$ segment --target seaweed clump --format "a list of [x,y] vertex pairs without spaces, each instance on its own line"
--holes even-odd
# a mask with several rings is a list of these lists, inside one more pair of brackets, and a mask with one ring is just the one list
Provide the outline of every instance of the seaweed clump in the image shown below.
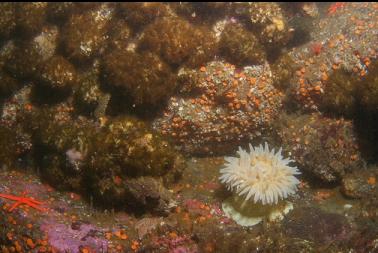
[[221,35],[219,49],[228,62],[239,65],[260,64],[264,62],[266,58],[265,52],[257,39],[254,34],[244,28],[241,24],[234,23],[227,24]]
[[132,35],[132,33],[131,29],[126,21],[121,19],[115,19],[117,20],[112,20],[112,22],[110,26],[113,28],[108,30],[109,37],[108,48],[111,50],[122,50],[122,48],[129,43],[129,41]]
[[25,37],[29,37],[34,35],[41,31],[43,26],[45,23],[47,7],[47,3],[39,2],[32,3],[16,3],[16,27],[18,34]]
[[2,125],[0,127],[0,162],[2,168],[11,168],[17,165],[18,159],[23,156],[26,152],[30,150],[31,146],[30,141],[30,136],[21,131],[21,129],[12,129]]
[[[173,150],[171,146],[156,133],[151,131],[143,121],[130,117],[124,117],[108,121],[106,124],[100,125],[90,120],[83,118],[74,119],[71,115],[73,108],[67,104],[59,104],[51,107],[34,108],[29,112],[22,113],[18,116],[24,129],[33,136],[34,152],[34,157],[41,170],[42,177],[57,188],[63,190],[68,190],[81,193],[91,199],[99,206],[111,206],[115,208],[129,209],[133,211],[143,210],[163,213],[169,209],[172,204],[169,194],[165,187],[176,181],[179,177],[184,166],[182,158]],[[99,146],[102,146],[101,152],[97,151]]]
[[235,3],[232,7],[234,15],[238,16],[245,21],[248,26],[254,33],[259,40],[261,44],[265,46],[268,49],[275,51],[279,48],[283,47],[288,43],[291,38],[293,34],[283,11],[278,3]]
[[155,21],[157,18],[167,16],[169,12],[169,8],[167,4],[159,3],[146,2],[144,3],[120,3],[119,6],[120,12],[120,16],[131,26],[134,31],[139,31],[147,25]]
[[39,75],[41,83],[52,88],[65,88],[74,85],[76,78],[76,71],[72,64],[63,57],[58,55],[55,55],[46,62],[44,62],[40,68],[39,67],[40,71]]
[[113,14],[113,8],[108,4],[102,4],[87,12],[74,14],[70,16],[68,20],[62,28],[62,37],[61,39],[64,51],[69,59],[73,59],[79,63],[87,62],[99,53],[100,49],[105,47],[107,39],[107,33],[109,21],[110,21]]
[[187,20],[194,24],[201,24],[212,25],[217,21],[225,17],[229,10],[230,3],[222,2],[179,2],[175,3],[171,3],[170,6],[178,15],[183,17]]
[[0,6],[0,35],[2,39],[9,37],[13,32],[16,26],[15,9],[15,4],[13,3],[2,3]]
[[21,84],[14,78],[5,72],[0,70],[0,101],[1,101],[6,98],[7,98],[11,95],[18,89],[20,88]]
[[365,64],[370,67],[369,68],[369,73],[358,85],[358,89],[360,90],[361,96],[361,104],[365,106],[366,106],[367,110],[371,112],[377,113],[378,112],[377,107],[378,109],[378,62],[375,58],[375,62],[372,63],[370,59],[365,59]]
[[8,43],[4,46],[3,50],[4,64],[4,69],[10,73],[14,77],[20,80],[33,80],[37,75],[38,69],[41,64],[46,61],[54,55],[56,51],[58,34],[58,28],[55,26],[45,26],[42,31],[30,40],[22,40],[15,43]]
[[4,67],[12,76],[18,79],[32,79],[35,75],[37,68],[43,61],[40,52],[34,43],[25,42],[21,42],[16,45],[9,58],[9,61],[6,62]]
[[139,107],[156,106],[165,101],[172,93],[175,87],[175,81],[174,76],[169,66],[161,60],[157,55],[150,53],[146,53],[138,54],[125,49],[121,50],[114,50],[103,58],[101,66],[101,73],[104,85],[108,88],[110,88],[111,93],[126,98],[130,101],[129,105],[133,105]]
[[171,17],[167,18],[162,18],[158,19],[153,23],[146,27],[138,47],[141,50],[150,50],[161,56],[165,61],[173,66],[179,66],[183,64],[194,67],[204,63],[212,58],[216,50],[215,36],[211,31],[204,28],[197,28],[193,26],[185,20],[177,17]]
[[108,105],[111,95],[102,91],[100,88],[101,84],[99,78],[99,62],[95,61],[90,70],[79,73],[77,79],[77,86],[74,92],[73,100],[75,112],[80,115],[84,115],[93,118],[99,119],[102,117],[104,117],[107,111]]

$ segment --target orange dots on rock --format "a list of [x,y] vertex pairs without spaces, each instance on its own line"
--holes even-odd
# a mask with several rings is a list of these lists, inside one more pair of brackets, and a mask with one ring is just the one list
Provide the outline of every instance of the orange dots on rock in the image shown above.
[[118,230],[116,231],[112,234],[115,234],[113,235],[122,240],[124,240],[128,239],[128,236],[124,230]]
[[[372,63],[372,59],[376,59],[378,55],[375,51],[377,41],[376,37],[372,32],[372,27],[376,27],[378,14],[376,9],[373,8],[373,3],[359,4],[344,3],[331,5],[331,13],[336,15],[330,15],[320,21],[313,33],[314,40],[300,47],[293,49],[289,54],[290,61],[295,63],[294,67],[295,69],[290,81],[291,89],[291,94],[295,99],[300,107],[307,111],[316,111],[323,108],[329,108],[335,106],[329,101],[333,101],[334,94],[339,86],[341,94],[344,89],[349,91],[351,86],[359,86],[354,82],[363,80],[369,73],[369,68]],[[339,108],[349,108],[347,103],[346,105],[340,104]],[[347,84],[346,79],[354,83]],[[349,87],[344,87],[344,85],[349,85]],[[350,99],[340,101],[349,101]]]
[[[256,134],[255,130],[259,132],[269,125],[272,120],[277,116],[281,106],[282,94],[273,87],[270,68],[264,65],[249,66],[242,69],[237,69],[233,65],[219,61],[214,61],[196,70],[185,70],[179,75],[191,85],[190,89],[182,89],[196,92],[187,94],[189,98],[172,98],[163,116],[154,123],[154,127],[173,137],[178,145],[188,152],[202,152],[206,153],[211,150],[215,153],[213,143],[220,143],[224,141],[235,140],[242,138],[250,138]],[[179,123],[185,118],[185,124]]]
[[134,240],[133,240],[131,244],[131,249],[135,251],[137,251],[138,250],[140,245],[138,241]]
[[36,245],[31,238],[28,238],[26,241],[27,246],[31,249],[34,249]]
[[367,183],[370,185],[375,185],[376,183],[376,177],[372,176],[368,178]]

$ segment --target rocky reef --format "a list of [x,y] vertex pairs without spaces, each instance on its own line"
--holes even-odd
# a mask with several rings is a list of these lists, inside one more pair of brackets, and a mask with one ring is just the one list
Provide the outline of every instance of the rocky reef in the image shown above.
[[291,96],[296,99],[302,108],[306,110],[314,110],[318,109],[335,114],[349,116],[356,112],[356,107],[360,104],[362,94],[366,94],[367,90],[363,84],[372,83],[366,80],[371,75],[376,76],[373,65],[377,58],[376,37],[370,30],[375,26],[375,20],[369,18],[377,14],[377,8],[375,4],[367,4],[363,5],[353,4],[337,4],[328,9],[325,17],[317,23],[311,32],[311,36],[312,40],[305,44],[291,50],[286,58],[287,66],[294,69],[293,75],[290,81],[291,85]]
[[[74,191],[85,195],[95,203],[102,205],[110,205],[116,207],[128,206],[132,209],[130,202],[134,205],[140,201],[145,207],[149,206],[153,209],[158,205],[159,211],[163,212],[163,208],[169,208],[158,202],[165,198],[169,202],[163,195],[168,195],[163,187],[177,181],[184,166],[179,155],[174,152],[167,141],[162,140],[160,136],[152,131],[141,121],[131,117],[123,117],[108,121],[102,125],[86,119],[75,119],[69,115],[73,108],[62,103],[56,106],[48,108],[34,108],[31,112],[21,113],[22,122],[36,122],[31,125],[24,125],[24,131],[30,133],[33,137],[33,142],[35,146],[35,158],[39,165],[42,178],[51,183],[58,189]],[[153,202],[147,202],[143,199],[149,196]],[[152,198],[157,198],[157,204]],[[97,148],[101,146],[101,153]],[[131,202],[130,198],[136,198]]]
[[280,111],[281,107],[281,93],[272,86],[271,72],[268,65],[259,65],[247,67],[238,70],[235,66],[224,62],[212,62],[195,70],[182,69],[178,78],[181,85],[180,96],[171,98],[162,118],[158,118],[154,123],[154,128],[166,135],[172,137],[177,145],[184,151],[193,154],[221,154],[236,148],[242,142],[260,136],[262,131],[267,130]]
[[332,119],[323,117],[317,114],[299,116],[295,115],[283,116],[279,122],[280,125],[275,127],[286,151],[291,154],[293,158],[303,171],[307,171],[318,178],[325,182],[331,182],[340,181],[343,176],[349,172],[358,171],[363,168],[363,164],[357,141],[355,136],[352,123],[343,119]]

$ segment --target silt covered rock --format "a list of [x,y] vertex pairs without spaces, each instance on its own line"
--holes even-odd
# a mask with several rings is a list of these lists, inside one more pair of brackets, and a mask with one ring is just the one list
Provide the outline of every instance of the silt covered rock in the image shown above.
[[378,171],[376,167],[363,170],[345,175],[342,180],[341,188],[341,192],[346,196],[352,198],[370,198],[368,197],[375,194],[378,196],[377,180],[378,176]]
[[351,227],[347,220],[344,216],[337,214],[325,212],[317,208],[311,207],[301,207],[293,210],[284,221],[283,227],[286,235],[292,238],[297,238],[315,243],[318,249],[326,248],[335,243],[350,239],[352,235],[350,234]]
[[329,7],[327,14],[320,21],[316,23],[311,33],[312,40],[301,46],[294,48],[288,53],[290,60],[286,65],[294,69],[295,73],[290,81],[292,97],[296,100],[299,108],[312,111],[319,109],[328,113],[346,116],[353,116],[361,102],[369,104],[366,93],[373,93],[368,80],[371,74],[376,75],[373,66],[377,59],[377,37],[375,33],[371,32],[377,21],[377,9],[374,3],[365,4],[361,3],[335,3]]
[[316,114],[299,116],[295,115],[283,116],[277,123],[277,130],[283,146],[286,150],[296,162],[302,170],[306,171],[317,178],[327,183],[340,181],[345,174],[354,171],[359,171],[363,165],[361,156],[355,136],[352,122],[342,119],[336,119],[326,118]]

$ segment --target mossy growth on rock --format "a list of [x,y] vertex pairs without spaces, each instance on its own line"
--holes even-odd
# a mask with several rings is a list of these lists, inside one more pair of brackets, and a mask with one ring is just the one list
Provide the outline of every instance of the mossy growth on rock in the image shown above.
[[11,41],[4,45],[0,52],[0,64],[4,65],[4,69],[10,73],[14,77],[20,80],[34,80],[38,74],[38,67],[54,55],[57,47],[57,39],[59,32],[57,26],[45,26],[41,32],[31,39],[27,40],[19,40]]
[[16,130],[14,128],[13,130],[3,126],[0,126],[0,159],[1,167],[3,167],[12,168],[17,162],[17,160],[19,153],[17,142]]
[[169,6],[163,3],[143,2],[145,3],[120,3],[119,6],[120,13],[121,18],[124,18],[134,31],[139,31],[147,25],[153,22],[156,18],[161,17],[168,16],[170,11],[169,10]]
[[327,84],[322,95],[319,108],[323,111],[330,114],[341,115],[350,118],[356,116],[358,117],[357,113],[361,111],[367,111],[370,113],[376,113],[378,106],[378,91],[377,87],[378,81],[378,62],[376,61],[369,63],[368,69],[366,66],[366,73],[362,76],[347,70],[344,68],[339,68],[332,73],[327,81]]
[[175,2],[177,3],[171,2],[170,6],[178,15],[183,17],[190,22],[194,24],[203,24],[210,25],[214,24],[218,20],[224,18],[228,11],[231,4],[226,2]]
[[38,78],[42,84],[56,89],[67,88],[74,85],[76,81],[77,76],[76,71],[72,64],[63,57],[58,55],[55,55],[47,61],[42,64],[39,68]]
[[115,50],[105,56],[101,64],[101,73],[104,86],[110,89],[111,93],[120,94],[129,101],[129,105],[136,107],[158,106],[167,99],[172,93],[175,87],[175,78],[170,67],[160,59],[157,55],[150,53],[144,53],[140,54],[124,50]]
[[56,104],[65,101],[72,92],[73,88],[77,87],[77,73],[75,67],[67,60],[63,57],[59,55],[54,55],[49,59],[39,64],[35,73],[34,74],[34,79],[36,84],[33,90],[32,95],[32,99],[34,103],[43,104]]
[[82,72],[78,75],[77,82],[77,86],[74,90],[74,106],[75,112],[79,115],[83,115],[89,117],[98,119],[106,114],[109,102],[111,95],[102,91],[100,87],[101,86],[99,78],[99,65],[97,60],[89,70]]
[[276,60],[276,61],[271,64],[272,75],[273,81],[273,85],[278,89],[284,93],[288,92],[287,91],[290,86],[290,81],[293,75],[294,71],[294,62],[292,58],[288,55],[287,54],[283,54],[283,55]]
[[83,13],[72,14],[68,20],[62,28],[62,35],[61,40],[64,51],[68,58],[73,60],[80,64],[88,62],[99,53],[100,49],[106,46],[108,26],[114,11],[110,4],[104,4],[99,5],[95,8]]
[[75,9],[75,7],[77,7],[74,2],[54,2],[56,3],[49,2],[47,8],[47,17],[48,21],[53,23],[62,24],[66,21]]
[[12,51],[8,61],[5,64],[5,70],[9,72],[12,76],[18,79],[34,79],[35,75],[38,65],[43,62],[40,52],[34,43],[23,42],[19,42]]
[[[161,212],[171,205],[169,195],[164,187],[173,183],[179,178],[184,167],[184,160],[169,144],[143,122],[130,116],[111,120],[102,125],[82,117],[75,119],[71,114],[73,109],[67,103],[58,105],[35,108],[30,112],[26,112],[21,116],[24,129],[33,136],[33,142],[35,146],[34,156],[43,177],[46,181],[51,183],[57,188],[81,193],[88,198],[94,198],[95,204],[102,206],[111,206],[119,208],[129,208],[135,211],[142,206],[151,211]],[[152,202],[148,203],[150,197]]]
[[213,32],[205,28],[199,27],[195,27],[185,20],[177,17],[171,17],[167,18],[162,18],[158,19],[153,23],[146,27],[138,47],[140,51],[149,50],[158,54],[167,62],[173,66],[179,66],[186,63],[186,65],[193,67],[208,61],[213,57],[216,50],[215,36]]
[[253,33],[245,29],[241,24],[237,23],[229,23],[225,28],[221,35],[219,46],[220,54],[224,56],[228,62],[241,66],[245,65],[258,64],[263,63],[266,59],[265,51],[263,49],[258,40]]
[[16,26],[15,8],[15,4],[13,3],[2,3],[0,6],[0,40],[3,40],[4,38],[8,38],[13,32]]
[[5,72],[0,70],[0,101],[1,101],[6,98],[7,98],[14,93],[17,89],[21,87],[21,84],[15,79]]
[[378,62],[376,59],[369,67],[367,76],[361,80],[361,81],[358,85],[358,90],[360,91],[361,95],[361,104],[366,107],[367,110],[371,112],[377,113],[378,111]]
[[23,37],[29,37],[34,35],[41,31],[43,26],[45,23],[47,7],[47,2],[36,2],[32,3],[16,3],[16,23],[17,35]]
[[286,17],[283,11],[278,3],[270,3],[257,2],[253,3],[234,3],[232,6],[232,12],[243,20],[254,33],[257,37],[262,45],[271,51],[277,51],[278,48],[281,48],[286,45],[292,36],[292,33],[290,28]]
[[321,110],[331,114],[342,115],[347,117],[351,117],[355,114],[356,110],[356,103],[358,100],[357,87],[358,79],[350,74],[349,72],[343,69],[339,69],[330,76],[326,86],[325,85],[324,93],[321,98],[320,106],[319,106]]
[[[109,122],[100,133],[96,136],[93,148],[101,145],[104,155],[98,154],[93,156],[92,161],[94,171],[95,170],[106,168],[118,169],[124,175],[133,177],[140,176],[161,176],[171,172],[175,173],[173,169],[175,164],[177,153],[173,151],[172,147],[158,134],[151,131],[144,122],[130,117],[122,117]],[[113,154],[110,156],[105,154]]]
[[125,20],[121,19],[112,19],[110,26],[113,29],[109,29],[108,32],[109,37],[108,42],[108,46],[109,50],[121,50],[130,42],[130,38],[132,34],[132,32],[129,26]]
[[[156,133],[152,132],[142,121],[129,117],[122,117],[111,121],[98,133],[89,147],[85,160],[89,161],[84,169],[85,184],[89,194],[94,197],[95,201],[107,205],[113,205],[118,208],[123,206],[134,211],[148,210],[161,213],[168,211],[171,201],[170,195],[165,186],[172,184],[180,177],[184,164],[183,158],[174,151],[173,148]],[[97,149],[101,145],[101,152]]]

